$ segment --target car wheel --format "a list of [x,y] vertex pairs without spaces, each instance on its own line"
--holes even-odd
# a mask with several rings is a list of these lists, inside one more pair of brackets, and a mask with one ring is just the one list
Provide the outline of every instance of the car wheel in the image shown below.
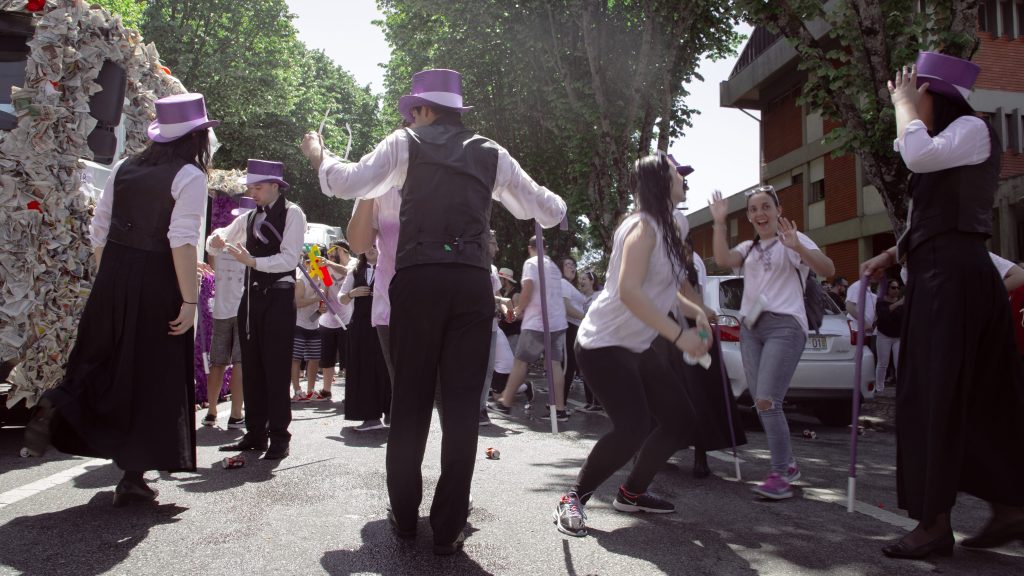
[[823,401],[816,404],[814,408],[814,414],[823,425],[830,426],[841,427],[848,426],[851,422],[852,415],[851,410],[851,406],[849,401]]

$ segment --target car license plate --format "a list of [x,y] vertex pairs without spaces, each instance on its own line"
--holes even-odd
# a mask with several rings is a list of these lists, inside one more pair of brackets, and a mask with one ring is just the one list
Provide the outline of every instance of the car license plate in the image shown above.
[[805,347],[806,350],[823,351],[828,349],[828,341],[826,336],[809,336],[806,342]]

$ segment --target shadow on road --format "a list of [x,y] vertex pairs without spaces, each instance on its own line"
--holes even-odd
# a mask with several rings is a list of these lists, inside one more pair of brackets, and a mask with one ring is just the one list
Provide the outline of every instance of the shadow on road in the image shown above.
[[330,440],[341,442],[349,446],[358,447],[379,447],[387,444],[388,430],[384,429],[358,432],[353,429],[359,424],[353,423],[352,425],[343,427],[340,431],[340,435],[326,437]]
[[178,522],[177,516],[188,509],[173,504],[132,506],[124,508],[115,508],[111,505],[112,491],[104,491],[94,495],[88,503],[55,512],[18,517],[0,527],[0,540],[3,544],[2,563],[26,574],[94,575],[106,572],[114,568],[127,558],[135,547],[148,536],[150,529],[158,525]]
[[[336,576],[363,573],[371,573],[386,576],[403,576],[411,573],[466,576],[490,574],[463,551],[447,558],[433,554],[428,519],[420,519],[416,541],[401,540],[394,534],[387,520],[383,519],[368,522],[361,530],[362,545],[359,549],[328,551],[321,557],[321,564],[327,573]],[[471,525],[467,525],[467,537],[476,531]],[[467,547],[472,545],[471,537],[467,542]]]

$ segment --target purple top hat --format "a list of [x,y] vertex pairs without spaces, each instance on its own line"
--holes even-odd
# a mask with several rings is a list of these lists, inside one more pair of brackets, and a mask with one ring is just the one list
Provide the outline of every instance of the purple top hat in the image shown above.
[[669,154],[668,153],[668,157],[671,163],[675,167],[677,171],[681,176],[685,177],[694,172],[693,166],[686,165],[682,165],[675,159],[673,155]]
[[231,211],[231,215],[236,217],[246,213],[256,208],[257,204],[253,198],[245,196],[240,196],[238,199],[238,207],[232,210]]
[[203,95],[198,93],[185,93],[160,99],[155,102],[156,114],[157,118],[150,125],[148,129],[148,137],[155,142],[164,143],[170,142],[196,131],[219,125],[220,121],[208,119]]
[[284,164],[280,162],[254,159],[249,159],[247,167],[247,175],[239,179],[239,183],[247,185],[270,182],[278,184],[282,190],[288,189],[289,185],[283,178],[284,168]]
[[917,79],[918,88],[925,83],[929,83],[929,91],[945,96],[953,100],[968,103],[971,90],[980,72],[980,66],[970,61],[939,53],[921,51],[916,61]]
[[398,104],[400,113],[405,120],[411,123],[413,119],[410,112],[412,108],[419,106],[443,106],[457,111],[461,113],[470,110],[471,106],[463,106],[461,75],[457,71],[442,69],[433,69],[419,72],[413,75],[410,94],[401,97]]

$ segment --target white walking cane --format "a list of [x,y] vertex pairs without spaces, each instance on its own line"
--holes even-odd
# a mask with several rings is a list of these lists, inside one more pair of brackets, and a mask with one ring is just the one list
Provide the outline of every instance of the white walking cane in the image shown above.
[[847,511],[851,514],[854,510],[856,486],[858,430],[860,403],[860,389],[862,373],[862,366],[864,351],[864,341],[866,293],[869,282],[869,277],[865,275],[860,280],[858,288],[857,333],[854,376],[853,390],[849,471],[848,478]]

